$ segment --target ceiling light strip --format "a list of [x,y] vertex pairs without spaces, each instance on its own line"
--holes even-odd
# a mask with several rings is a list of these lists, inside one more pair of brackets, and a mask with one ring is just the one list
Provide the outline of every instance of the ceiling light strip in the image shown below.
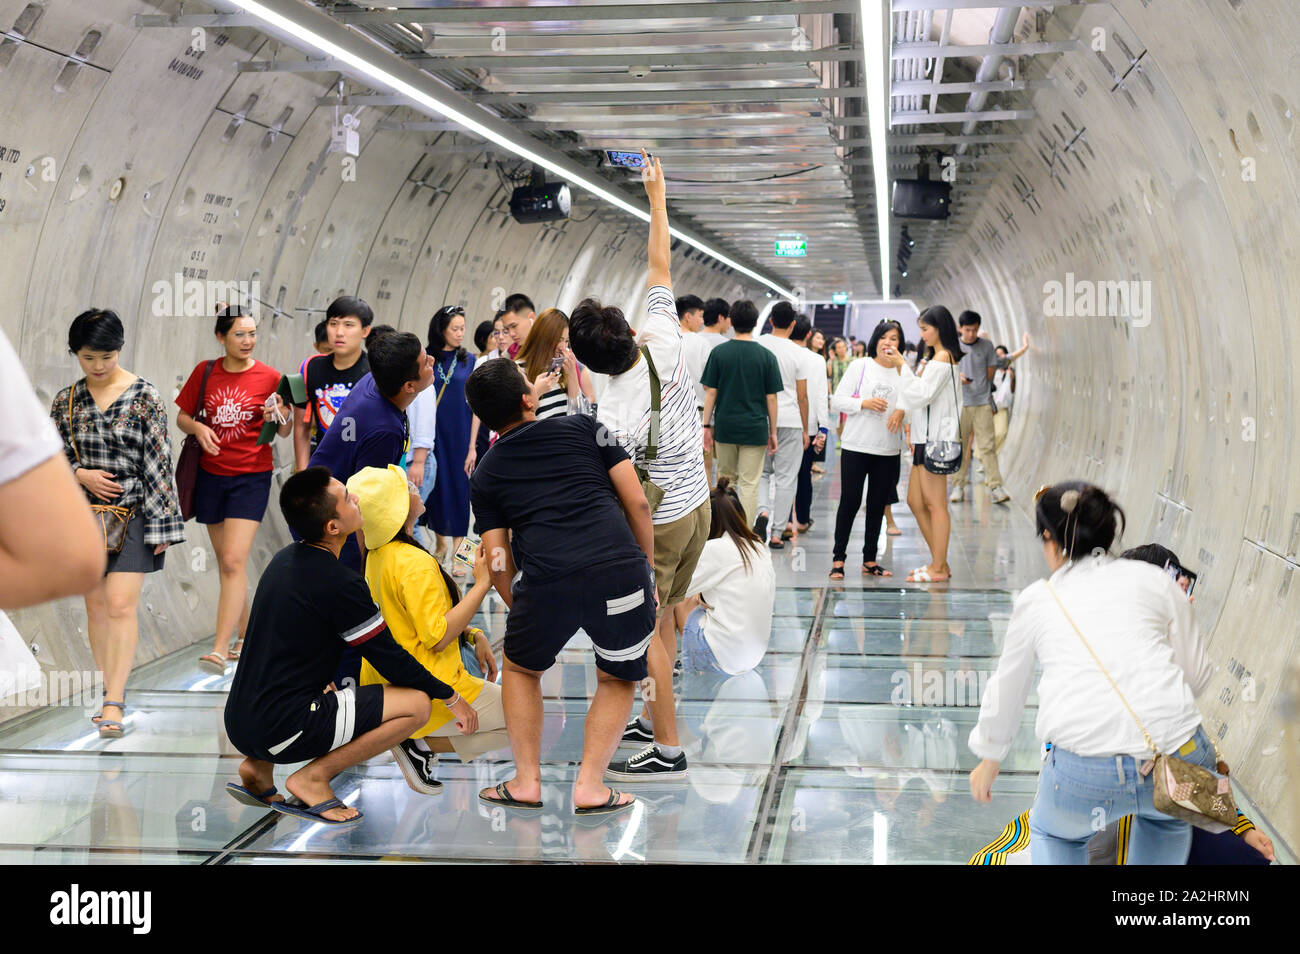
[[[555,174],[640,220],[649,222],[650,214],[594,180],[578,175],[478,121],[466,113],[441,102],[370,60],[336,44],[296,20],[256,0],[231,0],[234,4],[268,24],[324,54],[349,65],[369,79],[412,100],[414,104],[460,124],[466,129]],[[670,226],[670,233],[709,256],[787,297],[794,297],[793,291],[734,261],[693,237]]]
[[886,77],[886,67],[889,38],[889,5],[882,0],[862,0],[861,9],[867,110],[875,193],[880,263],[880,287],[882,300],[890,300],[890,253],[887,137],[889,100]]

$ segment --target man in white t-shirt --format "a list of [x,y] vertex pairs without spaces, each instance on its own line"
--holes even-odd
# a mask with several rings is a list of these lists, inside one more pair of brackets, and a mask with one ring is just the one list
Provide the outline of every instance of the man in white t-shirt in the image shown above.
[[[725,334],[730,329],[729,302],[716,298],[703,303],[695,296],[685,296],[678,300],[678,312],[684,332],[688,329],[694,333],[683,335],[683,348],[686,354],[687,365],[695,388],[697,408],[702,411],[705,403],[705,391],[701,381],[708,358],[714,349],[727,340]],[[711,489],[714,455],[711,446],[704,451],[704,465]]]
[[[688,767],[677,737],[672,688],[672,670],[677,648],[671,608],[683,600],[710,529],[709,486],[704,468],[702,431],[671,288],[669,238],[664,181],[658,158],[643,176],[651,210],[647,284],[647,316],[639,333],[633,334],[621,311],[589,298],[579,303],[570,317],[570,346],[575,357],[592,371],[612,375],[598,405],[597,419],[628,453],[635,465],[663,495],[657,507],[652,499],[656,588],[660,602],[656,636],[646,651],[651,688],[646,694],[646,713],[626,726],[623,743],[647,745],[632,758],[611,764],[606,777],[631,781],[660,777],[684,778]],[[659,417],[657,434],[653,427],[651,369],[640,349],[648,351],[659,386]]]
[[0,331],[0,404],[5,410],[5,424],[0,429],[0,610],[16,609],[67,596],[84,594],[99,585],[107,563],[104,538],[65,457],[63,441],[34,392],[8,338]]
[[[784,388],[778,396],[777,450],[766,459],[758,493],[760,513],[754,526],[761,537],[770,534],[769,545],[772,549],[783,549],[782,533],[795,496],[798,471],[803,452],[809,444],[808,368],[800,354],[801,348],[789,339],[797,316],[790,302],[780,301],[771,310],[772,332],[755,339],[776,356]],[[762,512],[770,497],[770,515]]]
[[826,371],[826,361],[821,355],[807,348],[807,341],[812,329],[811,322],[802,314],[796,321],[790,339],[799,346],[801,361],[807,373],[808,419],[809,444],[804,450],[797,477],[795,501],[791,519],[796,526],[786,531],[792,537],[794,528],[800,531],[811,529],[812,466],[818,454],[824,449],[831,424],[829,408],[829,384]]

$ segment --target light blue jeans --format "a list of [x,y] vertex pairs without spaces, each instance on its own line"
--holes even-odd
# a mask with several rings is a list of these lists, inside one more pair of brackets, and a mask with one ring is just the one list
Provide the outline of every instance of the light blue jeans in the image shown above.
[[[1053,745],[1042,766],[1036,800],[1030,812],[1030,851],[1033,865],[1083,865],[1087,863],[1087,841],[1108,824],[1130,814],[1134,816],[1127,864],[1132,865],[1185,865],[1193,836],[1191,826],[1153,808],[1153,777],[1139,775],[1140,762],[1128,756],[1082,757]],[[1215,751],[1202,727],[1190,738],[1195,747],[1189,752],[1175,751],[1181,759],[1214,769],[1217,761]]]
[[701,607],[697,607],[690,614],[683,628],[680,648],[683,672],[694,672],[725,673],[718,663],[703,633],[703,624],[705,617],[705,610]]

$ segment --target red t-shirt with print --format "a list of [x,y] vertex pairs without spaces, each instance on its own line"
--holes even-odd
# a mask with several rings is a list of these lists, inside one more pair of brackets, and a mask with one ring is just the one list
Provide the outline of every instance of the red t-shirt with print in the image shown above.
[[[271,444],[256,444],[264,422],[262,410],[266,400],[279,385],[281,372],[255,359],[252,368],[236,373],[226,371],[220,358],[215,364],[208,380],[204,398],[206,416],[202,422],[213,429],[220,451],[217,455],[202,454],[199,465],[207,472],[219,475],[234,475],[266,472],[273,468]],[[183,412],[194,415],[199,391],[207,361],[198,364],[174,401]]]

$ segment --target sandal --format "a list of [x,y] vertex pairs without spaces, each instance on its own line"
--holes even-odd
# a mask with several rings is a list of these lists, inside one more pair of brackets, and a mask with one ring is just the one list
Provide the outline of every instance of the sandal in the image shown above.
[[333,820],[322,817],[324,812],[333,809],[350,807],[337,798],[331,798],[311,806],[295,805],[282,801],[271,802],[270,806],[274,811],[284,814],[333,827],[351,826],[360,822],[364,816],[360,812],[354,817],[343,820]]
[[199,657],[198,662],[199,668],[207,672],[217,675],[225,675],[226,671],[226,662],[221,656],[214,652]]
[[272,797],[279,794],[277,789],[273,786],[259,795],[243,786],[230,781],[226,786],[226,791],[240,803],[253,807],[262,807],[271,808],[276,803],[271,801]]
[[906,582],[933,582],[925,566],[913,570],[908,576]]
[[[502,782],[494,787],[481,790],[478,796],[480,800],[488,804],[497,805],[522,810],[538,810],[543,808],[543,803],[539,801],[523,801],[515,798],[510,794],[506,782]],[[498,797],[488,797],[490,792]]]
[[[101,712],[92,717],[92,722],[98,727],[100,739],[112,739],[121,738],[125,733],[125,724],[121,721],[108,719],[103,717],[102,708]],[[126,706],[124,702],[117,702],[105,699],[101,707],[114,706],[120,709],[124,718]]]
[[574,809],[574,816],[592,816],[613,814],[633,807],[638,799],[634,797],[626,803],[620,803],[620,799],[623,793],[611,787],[610,794],[604,803],[594,806],[580,807],[575,804]]
[[833,564],[828,578],[833,581],[842,581],[845,579],[844,562],[838,561]]
[[783,530],[781,536],[781,541],[788,541],[792,540],[795,534],[795,531],[787,527],[787,529]]
[[888,536],[898,536],[902,535],[901,529],[896,526],[891,526],[887,528],[886,532]]
[[238,661],[241,655],[244,639],[240,638],[231,646],[226,655],[226,660],[231,661]]
[[785,548],[785,544],[780,540],[776,540],[769,540],[768,545],[770,549],[777,550],[782,550]]
[[864,563],[862,567],[862,573],[864,576],[891,577],[893,576],[892,572],[882,567],[878,564],[868,565]]

